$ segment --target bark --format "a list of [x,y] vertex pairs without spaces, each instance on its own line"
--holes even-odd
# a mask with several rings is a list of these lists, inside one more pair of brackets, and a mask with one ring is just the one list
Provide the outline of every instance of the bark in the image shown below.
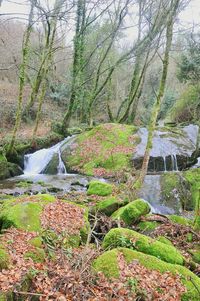
[[85,18],[86,8],[85,9],[86,4],[85,0],[78,0],[77,6],[76,19],[76,30],[74,40],[74,46],[73,63],[72,80],[71,95],[70,97],[68,110],[66,111],[62,124],[62,129],[64,134],[66,132],[68,127],[69,127],[70,121],[75,103],[77,95],[77,89],[80,84],[77,83],[77,79],[83,63],[84,39]]
[[34,2],[32,2],[31,5],[31,9],[29,15],[28,25],[24,35],[22,50],[22,62],[20,66],[19,75],[19,88],[18,101],[18,105],[16,115],[16,119],[10,144],[9,146],[8,153],[12,154],[16,138],[17,132],[19,128],[21,123],[22,111],[23,99],[23,95],[26,78],[27,61],[29,52],[29,45],[31,32],[33,23],[34,7]]
[[32,143],[34,143],[34,141],[37,131],[41,115],[42,107],[44,100],[46,92],[47,86],[47,81],[46,83],[47,78],[47,75],[49,70],[50,64],[52,60],[52,54],[53,46],[55,38],[57,25],[57,19],[56,16],[51,25],[52,29],[52,34],[50,34],[48,35],[49,43],[49,48],[48,48],[46,53],[45,54],[44,67],[43,65],[42,74],[43,77],[42,82],[42,86],[38,101],[38,107],[35,124],[34,131],[33,129]]
[[166,81],[168,72],[169,59],[169,55],[171,47],[173,35],[173,27],[176,14],[179,6],[180,0],[176,0],[172,2],[173,7],[172,5],[171,15],[170,15],[167,23],[166,36],[166,41],[165,52],[163,62],[163,68],[161,80],[159,89],[158,93],[152,112],[152,114],[150,122],[148,129],[148,137],[147,144],[144,156],[142,167],[139,178],[138,179],[134,185],[136,189],[140,188],[144,180],[144,178],[147,173],[149,160],[150,156],[150,152],[152,147],[152,141],[157,119],[160,109],[164,94],[166,85]]

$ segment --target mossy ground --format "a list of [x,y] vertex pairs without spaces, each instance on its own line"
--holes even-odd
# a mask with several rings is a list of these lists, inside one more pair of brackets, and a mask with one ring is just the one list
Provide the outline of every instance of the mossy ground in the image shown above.
[[119,247],[126,247],[137,250],[144,253],[151,255],[170,263],[184,265],[184,259],[180,252],[176,248],[171,245],[155,240],[154,240],[147,236],[138,233],[138,232],[128,229],[118,228],[116,229],[111,229],[106,235],[103,242],[103,246],[105,249]]
[[179,274],[181,277],[181,281],[188,291],[182,295],[181,300],[184,301],[195,301],[199,300],[199,293],[198,289],[200,286],[200,279],[194,274],[186,268],[182,266],[173,264],[167,263],[153,256],[144,254],[142,253],[125,248],[119,248],[106,252],[96,259],[93,264],[95,270],[99,272],[103,272],[106,276],[112,278],[112,277],[117,278],[119,277],[119,273],[118,256],[119,252],[123,254],[127,262],[130,263],[135,260],[138,260],[142,265],[150,270],[156,270],[162,273],[167,271],[173,274]]
[[31,231],[35,231],[40,232],[41,230],[40,215],[42,212],[44,206],[49,203],[55,201],[55,197],[49,195],[40,195],[32,197],[23,196],[25,197],[11,199],[4,202],[1,208],[0,219],[2,229],[6,229],[12,226],[21,229]]
[[150,212],[150,208],[148,204],[144,201],[140,199],[139,199],[130,203],[125,206],[120,208],[115,212],[112,214],[112,218],[116,220],[119,219],[123,220],[127,225],[129,225],[133,224],[140,219],[141,216],[144,215],[148,214]]
[[134,149],[135,145],[139,142],[137,137],[134,136],[136,129],[134,126],[115,124],[104,124],[98,126],[91,130],[83,133],[78,136],[76,142],[76,147],[74,151],[70,154],[64,151],[62,157],[67,166],[72,170],[76,170],[87,175],[96,175],[102,171],[108,174],[118,172],[120,172],[124,169],[129,169],[131,165],[130,159]]

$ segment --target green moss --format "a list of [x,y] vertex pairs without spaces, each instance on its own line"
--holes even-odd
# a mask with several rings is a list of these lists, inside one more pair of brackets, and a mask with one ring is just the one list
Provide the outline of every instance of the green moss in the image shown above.
[[199,264],[200,264],[200,247],[199,249],[191,250],[190,249],[190,253],[192,254],[192,257],[193,261]]
[[121,228],[111,229],[106,235],[103,241],[103,248],[105,249],[109,248],[122,247],[128,247],[132,249],[135,249],[146,254],[149,254],[170,263],[174,263],[182,265],[184,264],[184,259],[180,252],[174,247],[152,239],[135,231],[127,229]]
[[29,259],[27,258],[31,258],[35,263],[44,262],[45,260],[45,253],[43,249],[39,248],[35,248],[35,250],[27,252],[24,254],[24,258]]
[[43,241],[41,237],[36,237],[34,238],[30,240],[29,239],[29,244],[35,247],[39,248],[43,247],[42,246]]
[[159,238],[158,236],[156,240],[164,244],[171,246],[173,246],[172,242],[170,240],[163,236],[159,236]]
[[22,182],[19,182],[15,185],[18,187],[23,188],[27,188],[31,187],[31,184],[30,183],[25,181],[20,181]]
[[[198,168],[196,169],[191,169],[185,172],[184,171],[184,175],[187,180],[190,184],[191,188],[192,200],[191,198],[192,208],[198,209],[197,208],[200,196],[199,192],[200,190],[200,169]],[[200,219],[199,221],[199,230],[200,228]]]
[[115,277],[115,278],[119,277],[119,269],[117,255],[118,257],[119,252],[123,254],[127,262],[130,263],[135,260],[138,260],[140,264],[150,270],[156,270],[162,273],[169,272],[173,274],[177,274],[181,276],[181,281],[187,290],[182,296],[181,299],[183,301],[195,301],[199,300],[199,294],[198,289],[196,289],[200,287],[200,279],[194,274],[186,268],[182,266],[173,264],[167,263],[153,256],[147,255],[139,252],[124,248],[120,248],[108,251],[103,254],[96,259],[93,264],[94,269],[98,272],[102,272],[108,277]]
[[112,214],[112,218],[115,219],[121,219],[128,225],[130,225],[134,223],[139,220],[141,216],[148,214],[150,212],[150,208],[148,204],[144,201],[140,199],[139,199],[130,203],[123,207],[122,207]]
[[98,181],[92,181],[89,183],[89,187],[87,191],[87,195],[94,195],[103,196],[107,196],[111,194],[112,194],[112,192],[113,188],[111,184],[106,183]]
[[[66,165],[69,169],[74,170],[78,166],[82,173],[89,175],[95,175],[95,168],[104,168],[108,172],[113,172],[122,171],[122,169],[129,169],[131,166],[131,159],[132,151],[134,147],[138,142],[135,137],[134,143],[130,139],[136,131],[135,127],[129,125],[113,124],[102,124],[94,128],[89,131],[82,133],[76,138],[76,147],[75,151],[71,152],[67,149],[62,152],[62,157]],[[88,145],[95,143],[99,146],[93,150],[91,149],[88,150]],[[90,156],[90,160],[88,160],[88,151]],[[124,151],[125,147],[127,151]]]
[[120,208],[118,207],[120,207],[126,204],[128,202],[125,202],[115,197],[110,197],[101,201],[100,200],[94,208],[102,213],[106,214],[107,216],[111,216],[113,212],[114,212]]
[[0,248],[0,270],[7,268],[9,263],[9,256],[6,250],[2,248]]
[[9,228],[9,227],[13,226],[17,228],[26,230],[31,231],[41,231],[40,216],[44,206],[49,203],[55,201],[55,197],[48,195],[39,195],[31,198],[26,196],[18,199],[14,199],[8,200],[2,204],[2,209],[0,215],[0,221],[3,229]]
[[189,226],[190,226],[192,225],[192,221],[188,219],[183,217],[184,216],[171,215],[167,216],[172,222],[182,225]]
[[159,225],[159,223],[155,221],[141,221],[137,226],[138,230],[142,232],[150,232],[156,229]]

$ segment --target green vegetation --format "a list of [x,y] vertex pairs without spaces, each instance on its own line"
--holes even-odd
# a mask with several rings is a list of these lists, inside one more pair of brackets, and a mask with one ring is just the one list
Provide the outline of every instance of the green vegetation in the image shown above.
[[113,213],[114,212],[119,209],[119,207],[123,206],[128,202],[120,200],[116,197],[109,197],[101,201],[97,202],[97,206],[96,204],[95,209],[102,213],[106,214],[107,216],[111,216]]
[[7,268],[9,263],[9,256],[6,250],[2,248],[0,248],[0,271],[3,269]]
[[131,156],[133,152],[134,146],[139,142],[136,137],[133,136],[136,131],[135,127],[127,125],[113,124],[103,124],[98,126],[87,132],[85,132],[79,135],[76,140],[76,148],[70,154],[68,150],[63,151],[62,157],[67,167],[72,170],[76,170],[87,175],[109,175],[130,168],[130,162]]
[[17,228],[26,230],[31,231],[36,231],[41,232],[40,215],[42,213],[43,207],[47,204],[55,201],[55,196],[47,195],[43,195],[38,195],[33,198],[24,196],[24,197],[12,199],[7,201],[3,203],[1,210],[0,216],[0,220],[2,227],[2,229],[6,229],[12,226]]
[[137,251],[154,256],[162,260],[170,263],[183,265],[185,260],[181,254],[176,248],[169,244],[163,243],[159,241],[151,239],[147,236],[138,233],[138,232],[128,229],[118,228],[116,229],[111,229],[106,235],[104,239],[103,244],[104,249],[120,247],[124,247],[137,250]]
[[133,224],[140,219],[140,217],[149,213],[150,212],[150,208],[148,204],[144,201],[139,199],[130,203],[125,206],[120,208],[115,212],[112,214],[112,218],[116,220],[119,219],[123,220],[127,225],[129,225]]
[[112,185],[104,182],[96,181],[92,181],[89,183],[89,187],[87,191],[87,195],[94,195],[103,196],[107,196],[111,194],[112,194],[113,189]]
[[195,301],[199,300],[199,293],[198,289],[200,286],[200,281],[198,277],[186,268],[182,266],[174,264],[167,263],[153,256],[148,255],[135,251],[125,248],[119,248],[109,251],[108,251],[103,254],[96,259],[93,264],[95,270],[99,272],[103,272],[107,277],[119,277],[119,271],[118,260],[117,255],[118,257],[119,252],[123,254],[127,262],[130,263],[135,260],[138,260],[142,265],[150,270],[156,270],[162,273],[169,271],[173,274],[177,274],[181,275],[181,281],[188,291],[182,295],[181,300],[184,301]]

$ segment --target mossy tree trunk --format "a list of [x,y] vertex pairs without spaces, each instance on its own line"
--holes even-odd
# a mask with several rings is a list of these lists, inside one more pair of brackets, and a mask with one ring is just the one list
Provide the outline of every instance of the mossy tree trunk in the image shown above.
[[165,90],[168,71],[169,61],[169,55],[172,43],[173,33],[173,28],[175,20],[176,15],[179,7],[180,1],[181,0],[173,0],[175,1],[171,1],[171,13],[169,16],[167,24],[166,33],[166,42],[164,58],[162,62],[163,62],[163,68],[161,80],[159,89],[152,112],[150,123],[148,129],[148,135],[147,144],[145,152],[141,171],[139,177],[133,186],[134,188],[139,189],[143,183],[145,175],[147,174],[149,160],[150,156],[150,152],[152,148],[152,144],[153,136],[156,125],[157,119],[160,109],[164,94]]
[[75,103],[77,98],[77,94],[81,91],[77,88],[80,84],[80,80],[82,77],[81,75],[78,81],[79,74],[83,72],[82,68],[84,56],[85,31],[85,27],[86,1],[84,0],[78,0],[77,6],[76,19],[76,28],[74,40],[73,66],[72,75],[72,79],[71,94],[68,108],[64,116],[62,124],[63,133],[67,132],[67,129],[69,126]]
[[15,123],[11,140],[8,151],[9,154],[12,154],[16,138],[17,132],[20,126],[21,122],[22,113],[23,99],[24,88],[26,81],[26,75],[27,63],[29,52],[29,46],[33,23],[34,9],[34,2],[35,1],[31,2],[31,7],[29,15],[28,25],[24,34],[23,42],[22,47],[22,62],[20,66],[19,75],[19,88],[18,101],[18,105],[16,115],[16,119]]
[[41,72],[42,76],[40,86],[41,84],[41,90],[38,99],[38,108],[36,116],[35,125],[33,132],[32,139],[32,144],[34,144],[34,142],[37,132],[41,115],[42,107],[44,100],[46,92],[47,86],[47,75],[49,71],[50,65],[52,61],[53,49],[53,47],[55,39],[57,26],[57,17],[59,13],[60,9],[59,5],[59,1],[58,0],[55,4],[54,10],[55,12],[50,23],[49,24],[49,30],[47,31],[46,42],[47,48],[43,55],[44,55],[43,63],[44,61],[44,63],[41,69],[42,70]]

